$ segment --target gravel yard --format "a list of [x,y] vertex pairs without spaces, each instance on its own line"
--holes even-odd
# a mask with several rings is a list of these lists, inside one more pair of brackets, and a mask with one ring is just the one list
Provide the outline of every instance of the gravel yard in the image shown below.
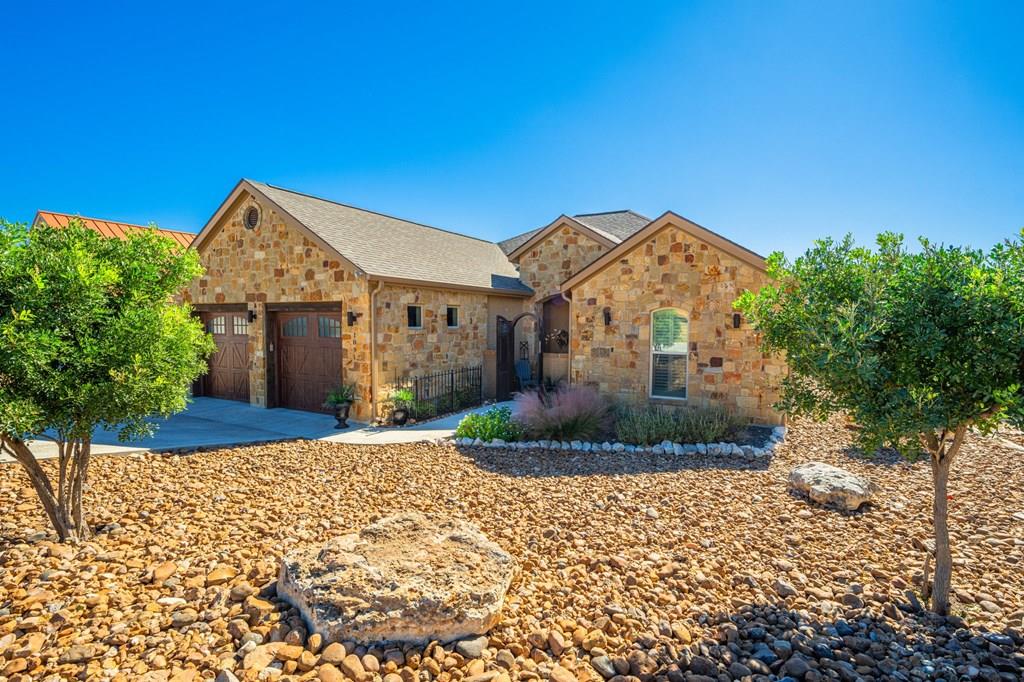
[[[969,439],[952,474],[950,503],[955,567],[954,617],[944,622],[915,611],[912,601],[930,533],[930,473],[926,462],[911,465],[893,458],[861,459],[848,452],[849,434],[838,421],[822,425],[797,422],[771,463],[693,456],[517,452],[429,445],[357,446],[307,441],[238,448],[186,456],[99,457],[93,460],[87,506],[97,536],[79,547],[55,545],[47,536],[44,518],[20,467],[0,466],[0,680],[211,680],[223,669],[242,679],[380,679],[390,682],[549,680],[654,679],[928,679],[965,677],[1020,680],[1024,654],[1024,448],[1019,434]],[[318,542],[405,509],[467,518],[514,556],[519,565],[500,622],[486,643],[368,650],[318,642],[273,594],[277,556],[297,545]],[[881,487],[875,504],[862,513],[844,514],[813,506],[786,491],[790,468],[815,458],[869,477]]]

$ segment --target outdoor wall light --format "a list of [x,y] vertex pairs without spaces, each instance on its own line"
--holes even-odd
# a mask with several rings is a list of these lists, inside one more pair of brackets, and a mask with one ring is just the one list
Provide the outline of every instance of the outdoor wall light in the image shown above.
[[348,326],[354,326],[358,318],[362,316],[362,313],[358,313],[351,311],[347,311],[347,322]]
[[732,324],[734,329],[739,329],[741,325],[741,321],[742,319],[740,313],[733,313]]
[[603,311],[603,317],[604,325],[607,326],[611,324],[612,319],[611,312],[610,308],[606,307]]
[[255,322],[257,318],[257,314],[255,310],[248,310],[248,322],[251,323]]

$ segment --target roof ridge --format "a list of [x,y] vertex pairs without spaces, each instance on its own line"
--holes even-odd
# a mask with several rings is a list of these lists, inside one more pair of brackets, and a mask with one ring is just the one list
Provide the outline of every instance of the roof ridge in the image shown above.
[[64,216],[70,218],[78,218],[82,220],[88,220],[123,225],[145,229],[155,229],[168,232],[174,232],[194,236],[198,233],[182,230],[151,225],[144,225],[118,220],[85,216],[78,213],[71,213],[47,210],[39,209],[36,214],[47,214]]
[[301,196],[376,215],[404,222],[413,225],[493,245],[498,244],[486,239],[422,223],[393,215],[314,195],[308,193],[254,180],[247,180],[255,183]]
[[623,209],[619,210],[606,211],[590,213],[579,213],[570,217],[587,217],[601,215],[607,215],[619,213],[629,213],[647,221],[651,221],[651,219],[631,209]]

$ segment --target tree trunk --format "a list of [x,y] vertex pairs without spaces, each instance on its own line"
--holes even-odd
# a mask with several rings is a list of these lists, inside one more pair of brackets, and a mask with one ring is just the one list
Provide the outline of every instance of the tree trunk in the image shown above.
[[[88,460],[89,448],[86,444],[84,465],[79,461],[82,457],[75,457],[71,462],[71,468],[80,467],[81,480],[76,482],[79,492],[79,505],[76,512],[73,508],[73,496],[55,493],[54,489],[48,476],[23,440],[3,437],[0,441],[0,447],[10,452],[24,469],[42,505],[51,525],[62,542],[76,542],[88,536],[88,528],[82,517],[80,503],[80,493]],[[59,448],[62,452],[71,444],[59,443]]]
[[935,562],[934,583],[932,587],[931,607],[933,611],[941,615],[947,615],[949,610],[949,596],[951,587],[952,565],[952,557],[948,526],[948,478],[952,463],[959,450],[966,433],[966,426],[960,426],[955,430],[952,443],[947,443],[944,432],[941,438],[932,440],[938,446],[931,450],[931,464],[933,479],[933,519],[935,542]]

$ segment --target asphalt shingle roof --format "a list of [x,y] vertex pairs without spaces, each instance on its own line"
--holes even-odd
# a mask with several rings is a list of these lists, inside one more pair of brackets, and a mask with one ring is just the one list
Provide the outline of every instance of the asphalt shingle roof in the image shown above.
[[[579,222],[615,243],[619,243],[638,231],[650,223],[650,219],[631,210],[614,211],[571,216]],[[539,228],[515,236],[497,243],[505,254],[509,254],[516,250],[544,228]]]
[[573,216],[577,221],[591,228],[614,237],[616,241],[620,242],[631,236],[651,222],[649,218],[630,210],[617,211],[588,214],[581,214]]
[[533,291],[520,281],[517,270],[497,244],[483,240],[258,182],[249,181],[256,188],[368,275],[529,294]]

